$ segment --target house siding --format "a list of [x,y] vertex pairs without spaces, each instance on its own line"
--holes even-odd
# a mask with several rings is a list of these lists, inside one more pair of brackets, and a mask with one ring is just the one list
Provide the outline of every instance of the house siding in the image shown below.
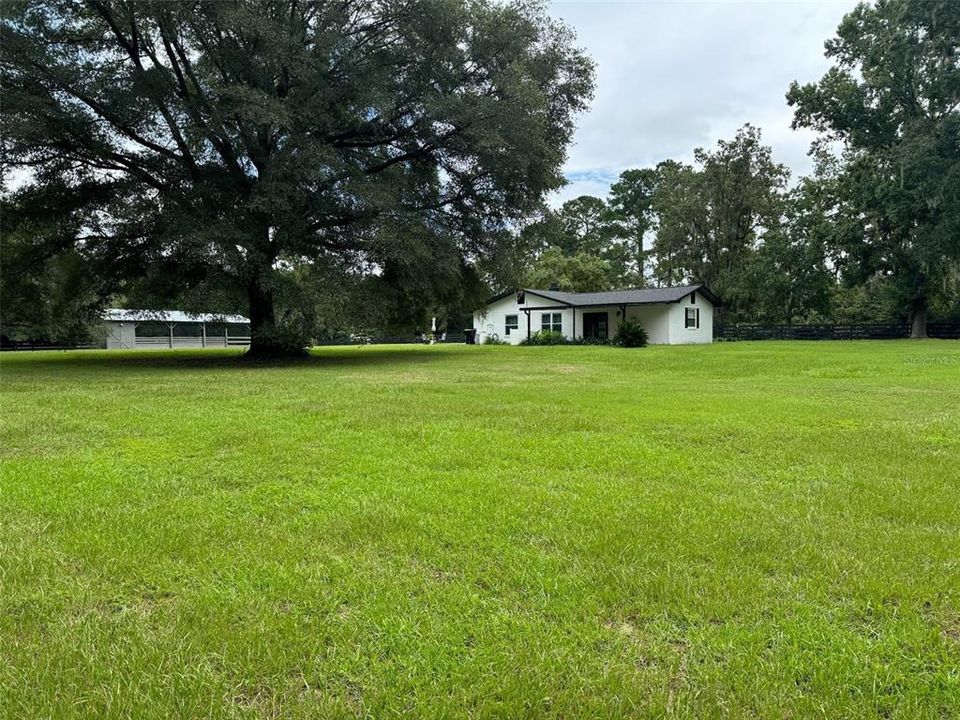
[[[530,334],[536,333],[542,328],[542,313],[561,312],[563,333],[567,337],[583,337],[583,314],[593,312],[607,312],[609,338],[613,337],[621,321],[620,308],[616,306],[586,306],[574,308],[557,308],[558,303],[530,292],[526,292],[524,305],[519,305],[513,293],[488,305],[474,314],[473,328],[477,330],[479,343],[494,334],[512,344],[518,344],[527,337],[527,316],[524,310],[530,311]],[[686,344],[711,343],[713,334],[713,305],[704,297],[697,292],[695,304],[691,304],[689,296],[678,302],[628,306],[626,310],[626,317],[638,321],[646,329],[650,344]],[[700,309],[700,329],[685,329],[685,310],[688,306]],[[517,314],[519,327],[508,336],[505,332],[506,315]]]
[[[477,330],[478,336],[477,341],[482,343],[489,337],[494,335],[513,344],[517,344],[526,337],[527,325],[526,315],[521,311],[513,294],[488,305],[483,309],[474,313],[473,327]],[[505,331],[506,316],[510,314],[517,314],[519,326],[516,331],[512,331],[510,336],[506,336]]]
[[[670,325],[670,344],[700,344],[713,343],[713,305],[700,294],[696,293],[696,303],[691,303],[689,297],[676,304],[671,305],[669,327]],[[686,308],[700,309],[700,321],[699,328],[685,328]]]

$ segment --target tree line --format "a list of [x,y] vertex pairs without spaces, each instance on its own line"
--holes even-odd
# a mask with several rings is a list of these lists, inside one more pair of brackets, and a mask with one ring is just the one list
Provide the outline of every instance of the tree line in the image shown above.
[[849,12],[825,48],[834,65],[820,81],[790,86],[786,99],[794,109],[794,125],[819,131],[813,174],[793,181],[750,124],[714,147],[695,150],[692,164],[672,160],[622,173],[606,198],[579,197],[551,210],[542,201],[563,185],[562,170],[576,115],[587,108],[593,89],[593,66],[568,29],[535,0],[424,0],[393,3],[309,0],[169,0],[7,0],[0,14],[0,52],[3,184],[0,188],[0,323],[7,332],[69,340],[87,334],[92,319],[104,305],[248,313],[252,321],[254,354],[294,352],[308,340],[354,330],[398,334],[423,328],[434,315],[454,331],[489,292],[509,286],[557,286],[575,290],[695,282],[706,283],[725,300],[724,321],[909,320],[920,337],[928,318],[960,315],[960,4],[947,0],[878,0]]
[[818,130],[821,138],[813,145],[814,173],[791,184],[788,168],[774,161],[757,128],[746,125],[731,139],[695,151],[692,165],[668,159],[651,168],[630,169],[620,175],[606,198],[582,196],[548,210],[517,234],[511,271],[497,282],[583,291],[703,281],[724,299],[723,321],[779,323],[909,321],[913,337],[925,336],[927,318],[960,319],[960,3],[888,0],[861,5],[845,17],[825,51],[835,64],[819,82],[792,85],[785,97],[795,113],[793,126]]

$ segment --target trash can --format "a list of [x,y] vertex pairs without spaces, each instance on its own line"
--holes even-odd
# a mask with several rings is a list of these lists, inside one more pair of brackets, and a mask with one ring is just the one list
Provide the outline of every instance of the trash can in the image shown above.
[[476,330],[473,328],[469,328],[464,330],[465,338],[465,344],[476,344]]

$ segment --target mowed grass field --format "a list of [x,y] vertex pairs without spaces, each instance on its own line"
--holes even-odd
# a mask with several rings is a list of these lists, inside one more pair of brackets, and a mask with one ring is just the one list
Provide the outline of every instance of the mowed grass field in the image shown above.
[[360,347],[321,349],[305,362],[261,366],[229,354],[85,352],[4,354],[0,360],[2,416],[0,496],[0,716],[55,718],[306,718],[401,717],[954,718],[960,716],[960,342],[894,342],[751,343],[652,348]]

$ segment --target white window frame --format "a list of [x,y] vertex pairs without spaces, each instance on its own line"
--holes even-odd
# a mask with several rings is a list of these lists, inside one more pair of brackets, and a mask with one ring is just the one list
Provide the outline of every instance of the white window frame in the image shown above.
[[689,307],[685,307],[685,329],[691,330],[696,330],[700,328],[700,315],[699,308]]
[[541,331],[546,331],[563,332],[562,325],[562,313],[558,312],[549,312],[541,314]]
[[[509,336],[512,330],[519,330],[519,314],[506,314],[504,320],[505,336]],[[511,325],[510,319],[513,318],[513,322]]]

